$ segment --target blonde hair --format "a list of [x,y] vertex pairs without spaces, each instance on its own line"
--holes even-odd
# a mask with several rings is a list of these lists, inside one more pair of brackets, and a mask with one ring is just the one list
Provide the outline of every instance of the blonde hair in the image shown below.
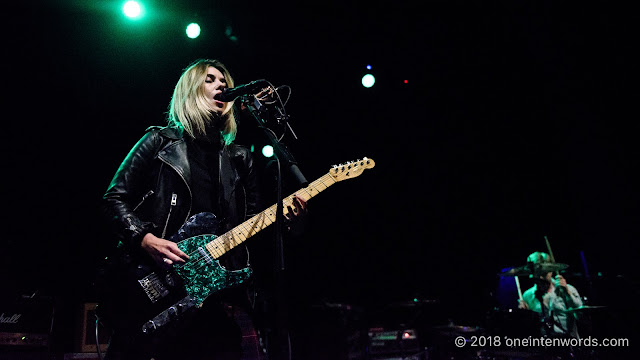
[[[209,67],[214,67],[222,73],[229,88],[234,86],[233,80],[227,68],[219,60],[200,59],[188,66],[183,72],[175,87],[169,106],[168,117],[169,126],[181,128],[194,138],[200,135],[206,135],[207,124],[213,120],[213,112],[204,93],[204,85]],[[222,122],[221,133],[226,145],[231,144],[235,139],[237,131],[233,102],[228,102],[223,112],[219,115]]]

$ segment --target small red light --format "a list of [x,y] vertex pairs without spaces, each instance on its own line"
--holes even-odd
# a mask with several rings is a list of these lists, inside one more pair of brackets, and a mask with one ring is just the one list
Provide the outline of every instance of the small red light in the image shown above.
[[404,332],[403,336],[406,340],[406,338],[410,338],[411,336],[412,335],[408,332]]
[[408,82],[408,80],[404,80],[404,83],[407,84]]

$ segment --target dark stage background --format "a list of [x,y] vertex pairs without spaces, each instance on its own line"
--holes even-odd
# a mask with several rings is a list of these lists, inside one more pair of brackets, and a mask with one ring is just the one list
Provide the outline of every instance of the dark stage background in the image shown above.
[[[565,1],[538,1],[316,2],[192,1],[168,2],[148,0],[147,18],[134,23],[124,18],[116,1],[44,1],[11,15],[4,32],[6,84],[3,153],[9,165],[3,176],[5,207],[2,260],[3,292],[9,296],[35,293],[54,297],[59,305],[57,329],[64,352],[73,345],[67,333],[74,325],[73,308],[92,299],[91,274],[107,236],[99,221],[99,201],[118,165],[149,125],[163,125],[168,102],[182,69],[197,58],[218,58],[228,65],[238,85],[262,77],[277,85],[289,85],[293,91],[286,108],[300,141],[285,140],[309,181],[326,173],[331,165],[368,156],[376,161],[376,167],[349,181],[339,183],[310,202],[310,220],[304,236],[287,240],[288,287],[296,320],[317,319],[322,303],[347,304],[371,318],[414,299],[437,301],[439,315],[461,325],[482,326],[486,314],[498,304],[496,273],[505,267],[523,265],[528,253],[545,250],[544,235],[549,238],[557,261],[570,264],[566,276],[593,305],[608,305],[607,320],[598,328],[602,333],[630,337],[637,323],[638,269],[638,131],[637,8]],[[246,145],[264,142],[250,118],[241,119],[238,142]],[[195,17],[204,30],[195,41],[184,36],[184,27]],[[368,90],[359,82],[369,63],[378,82]],[[590,283],[580,258],[582,251],[588,267]],[[268,232],[257,241],[273,242]],[[265,189],[274,183],[265,177]]]

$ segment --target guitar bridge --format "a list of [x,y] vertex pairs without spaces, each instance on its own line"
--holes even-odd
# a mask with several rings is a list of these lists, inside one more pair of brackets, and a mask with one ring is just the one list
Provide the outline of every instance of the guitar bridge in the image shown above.
[[164,284],[163,284],[155,273],[151,273],[142,279],[138,280],[139,283],[152,303],[155,303],[162,298],[168,295],[169,291]]

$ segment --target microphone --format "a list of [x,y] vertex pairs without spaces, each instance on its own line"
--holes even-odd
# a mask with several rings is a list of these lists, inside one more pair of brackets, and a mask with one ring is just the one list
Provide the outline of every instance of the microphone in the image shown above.
[[226,88],[220,93],[214,96],[214,99],[219,101],[226,102],[232,101],[238,97],[244,95],[252,93],[258,93],[264,86],[268,84],[268,81],[261,79],[260,80],[256,80],[246,84],[241,85],[231,88]]

